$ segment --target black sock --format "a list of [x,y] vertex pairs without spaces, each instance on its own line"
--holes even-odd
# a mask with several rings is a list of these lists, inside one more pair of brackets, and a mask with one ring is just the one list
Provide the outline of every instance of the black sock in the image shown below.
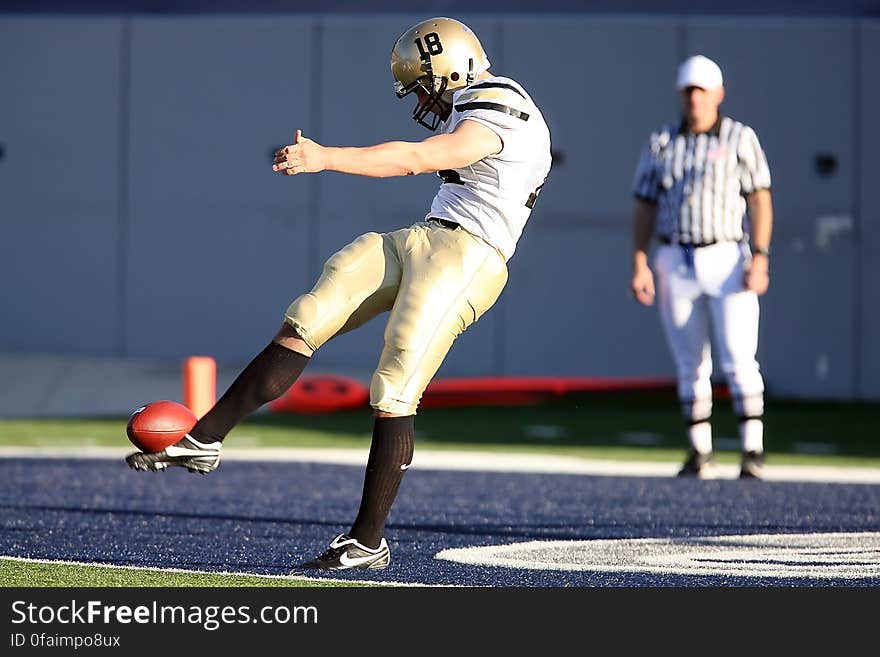
[[369,548],[377,548],[384,533],[385,523],[406,470],[411,462],[413,454],[414,415],[403,417],[375,417],[372,440],[365,475],[362,499],[356,519],[349,532],[350,536]]
[[209,412],[201,418],[190,432],[191,436],[201,442],[222,441],[233,427],[264,404],[277,398],[284,394],[300,375],[309,361],[309,357],[272,342],[245,367],[225,393]]

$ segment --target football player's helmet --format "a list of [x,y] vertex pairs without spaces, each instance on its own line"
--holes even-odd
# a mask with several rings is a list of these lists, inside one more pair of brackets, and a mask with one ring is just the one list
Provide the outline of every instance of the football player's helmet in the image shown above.
[[[391,52],[391,67],[397,97],[402,98],[421,87],[428,97],[419,101],[413,112],[413,119],[430,130],[436,130],[440,122],[448,118],[451,108],[453,91],[472,83],[478,75],[489,68],[490,63],[478,39],[471,29],[459,21],[450,18],[438,17],[423,21],[409,28],[398,39]],[[436,107],[433,118],[425,119]]]

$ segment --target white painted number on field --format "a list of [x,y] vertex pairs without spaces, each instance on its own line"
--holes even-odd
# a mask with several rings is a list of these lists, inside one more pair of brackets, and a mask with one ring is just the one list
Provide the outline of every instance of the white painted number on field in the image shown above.
[[436,558],[467,564],[529,569],[610,572],[633,572],[690,575],[711,575],[753,577],[793,577],[854,579],[880,576],[880,533],[814,533],[810,534],[768,534],[662,539],[658,538],[566,541],[536,541],[507,545],[449,549],[441,551]]

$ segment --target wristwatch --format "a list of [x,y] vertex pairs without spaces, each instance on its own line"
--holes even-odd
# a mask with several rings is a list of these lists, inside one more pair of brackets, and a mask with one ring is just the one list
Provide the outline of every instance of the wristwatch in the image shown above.
[[757,246],[752,249],[753,254],[761,254],[769,258],[770,254],[770,250],[769,247],[757,247]]

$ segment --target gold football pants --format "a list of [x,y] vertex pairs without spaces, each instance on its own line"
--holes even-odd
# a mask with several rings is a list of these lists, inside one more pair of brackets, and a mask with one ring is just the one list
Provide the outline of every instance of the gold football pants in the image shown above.
[[397,415],[414,415],[422,395],[457,337],[495,303],[507,281],[507,267],[503,255],[484,241],[461,228],[450,229],[433,222],[420,222],[408,228],[382,234],[370,233],[362,235],[329,258],[314,289],[292,301],[284,318],[314,351],[330,339],[360,326],[382,312],[390,311],[384,334],[384,348],[370,384],[370,404],[377,410]]

